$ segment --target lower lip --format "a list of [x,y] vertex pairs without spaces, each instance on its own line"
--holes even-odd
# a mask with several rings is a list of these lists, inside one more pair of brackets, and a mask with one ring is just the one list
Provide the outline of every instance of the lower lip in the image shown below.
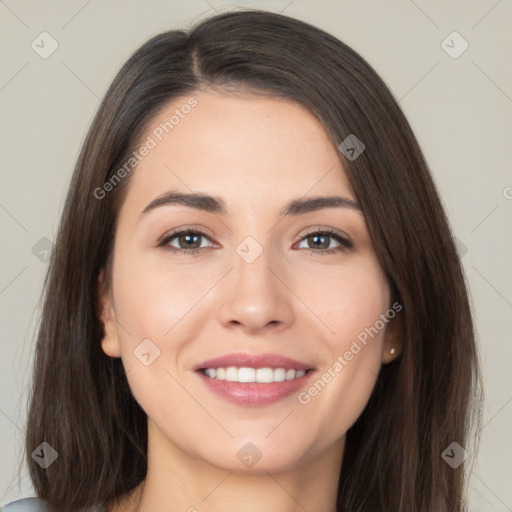
[[200,371],[196,372],[211,390],[227,400],[238,405],[257,406],[261,406],[274,403],[291,395],[298,392],[309,380],[316,370],[309,370],[304,376],[296,379],[286,381],[269,383],[242,383],[216,379],[208,377]]

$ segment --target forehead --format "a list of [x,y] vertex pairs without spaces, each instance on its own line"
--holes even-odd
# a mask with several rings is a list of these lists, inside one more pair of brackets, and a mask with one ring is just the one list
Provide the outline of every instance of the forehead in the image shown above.
[[259,206],[271,202],[285,203],[292,197],[339,193],[351,199],[355,199],[342,165],[339,153],[320,121],[308,109],[290,100],[247,93],[239,94],[197,91],[176,98],[164,106],[151,121],[139,141],[138,148],[146,145],[149,149],[134,169],[125,203],[147,201],[170,189],[206,192],[225,198],[228,205],[241,206],[250,201]]

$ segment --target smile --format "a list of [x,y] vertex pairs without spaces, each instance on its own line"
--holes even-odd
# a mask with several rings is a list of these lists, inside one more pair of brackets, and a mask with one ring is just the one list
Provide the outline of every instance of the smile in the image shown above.
[[267,367],[263,368],[239,367],[200,368],[195,372],[210,391],[222,398],[237,405],[253,407],[269,405],[296,394],[307,385],[317,372],[315,369],[301,370]]
[[288,381],[297,379],[302,377],[306,374],[306,370],[301,370],[278,368],[274,368],[228,367],[221,367],[217,368],[208,368],[201,370],[205,375],[213,379],[244,383],[268,383]]

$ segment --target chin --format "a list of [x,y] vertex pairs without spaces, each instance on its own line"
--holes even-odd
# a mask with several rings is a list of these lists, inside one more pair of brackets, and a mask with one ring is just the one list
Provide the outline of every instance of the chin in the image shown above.
[[[290,446],[285,452],[281,443],[277,448],[268,439],[259,441],[255,440],[254,442],[245,440],[242,442],[235,442],[235,446],[224,446],[218,455],[210,453],[203,460],[208,463],[227,471],[238,473],[251,474],[261,474],[285,472],[296,469],[299,464],[304,461],[304,454],[294,446]],[[229,456],[229,452],[233,452],[234,456]]]

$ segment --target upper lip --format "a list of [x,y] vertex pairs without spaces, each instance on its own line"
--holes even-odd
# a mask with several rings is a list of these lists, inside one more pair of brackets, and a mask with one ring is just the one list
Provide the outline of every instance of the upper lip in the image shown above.
[[313,369],[313,366],[303,363],[291,358],[276,354],[269,353],[261,354],[239,353],[232,353],[204,361],[195,366],[193,370],[199,370],[209,368],[246,367],[255,368],[279,368],[301,370]]

